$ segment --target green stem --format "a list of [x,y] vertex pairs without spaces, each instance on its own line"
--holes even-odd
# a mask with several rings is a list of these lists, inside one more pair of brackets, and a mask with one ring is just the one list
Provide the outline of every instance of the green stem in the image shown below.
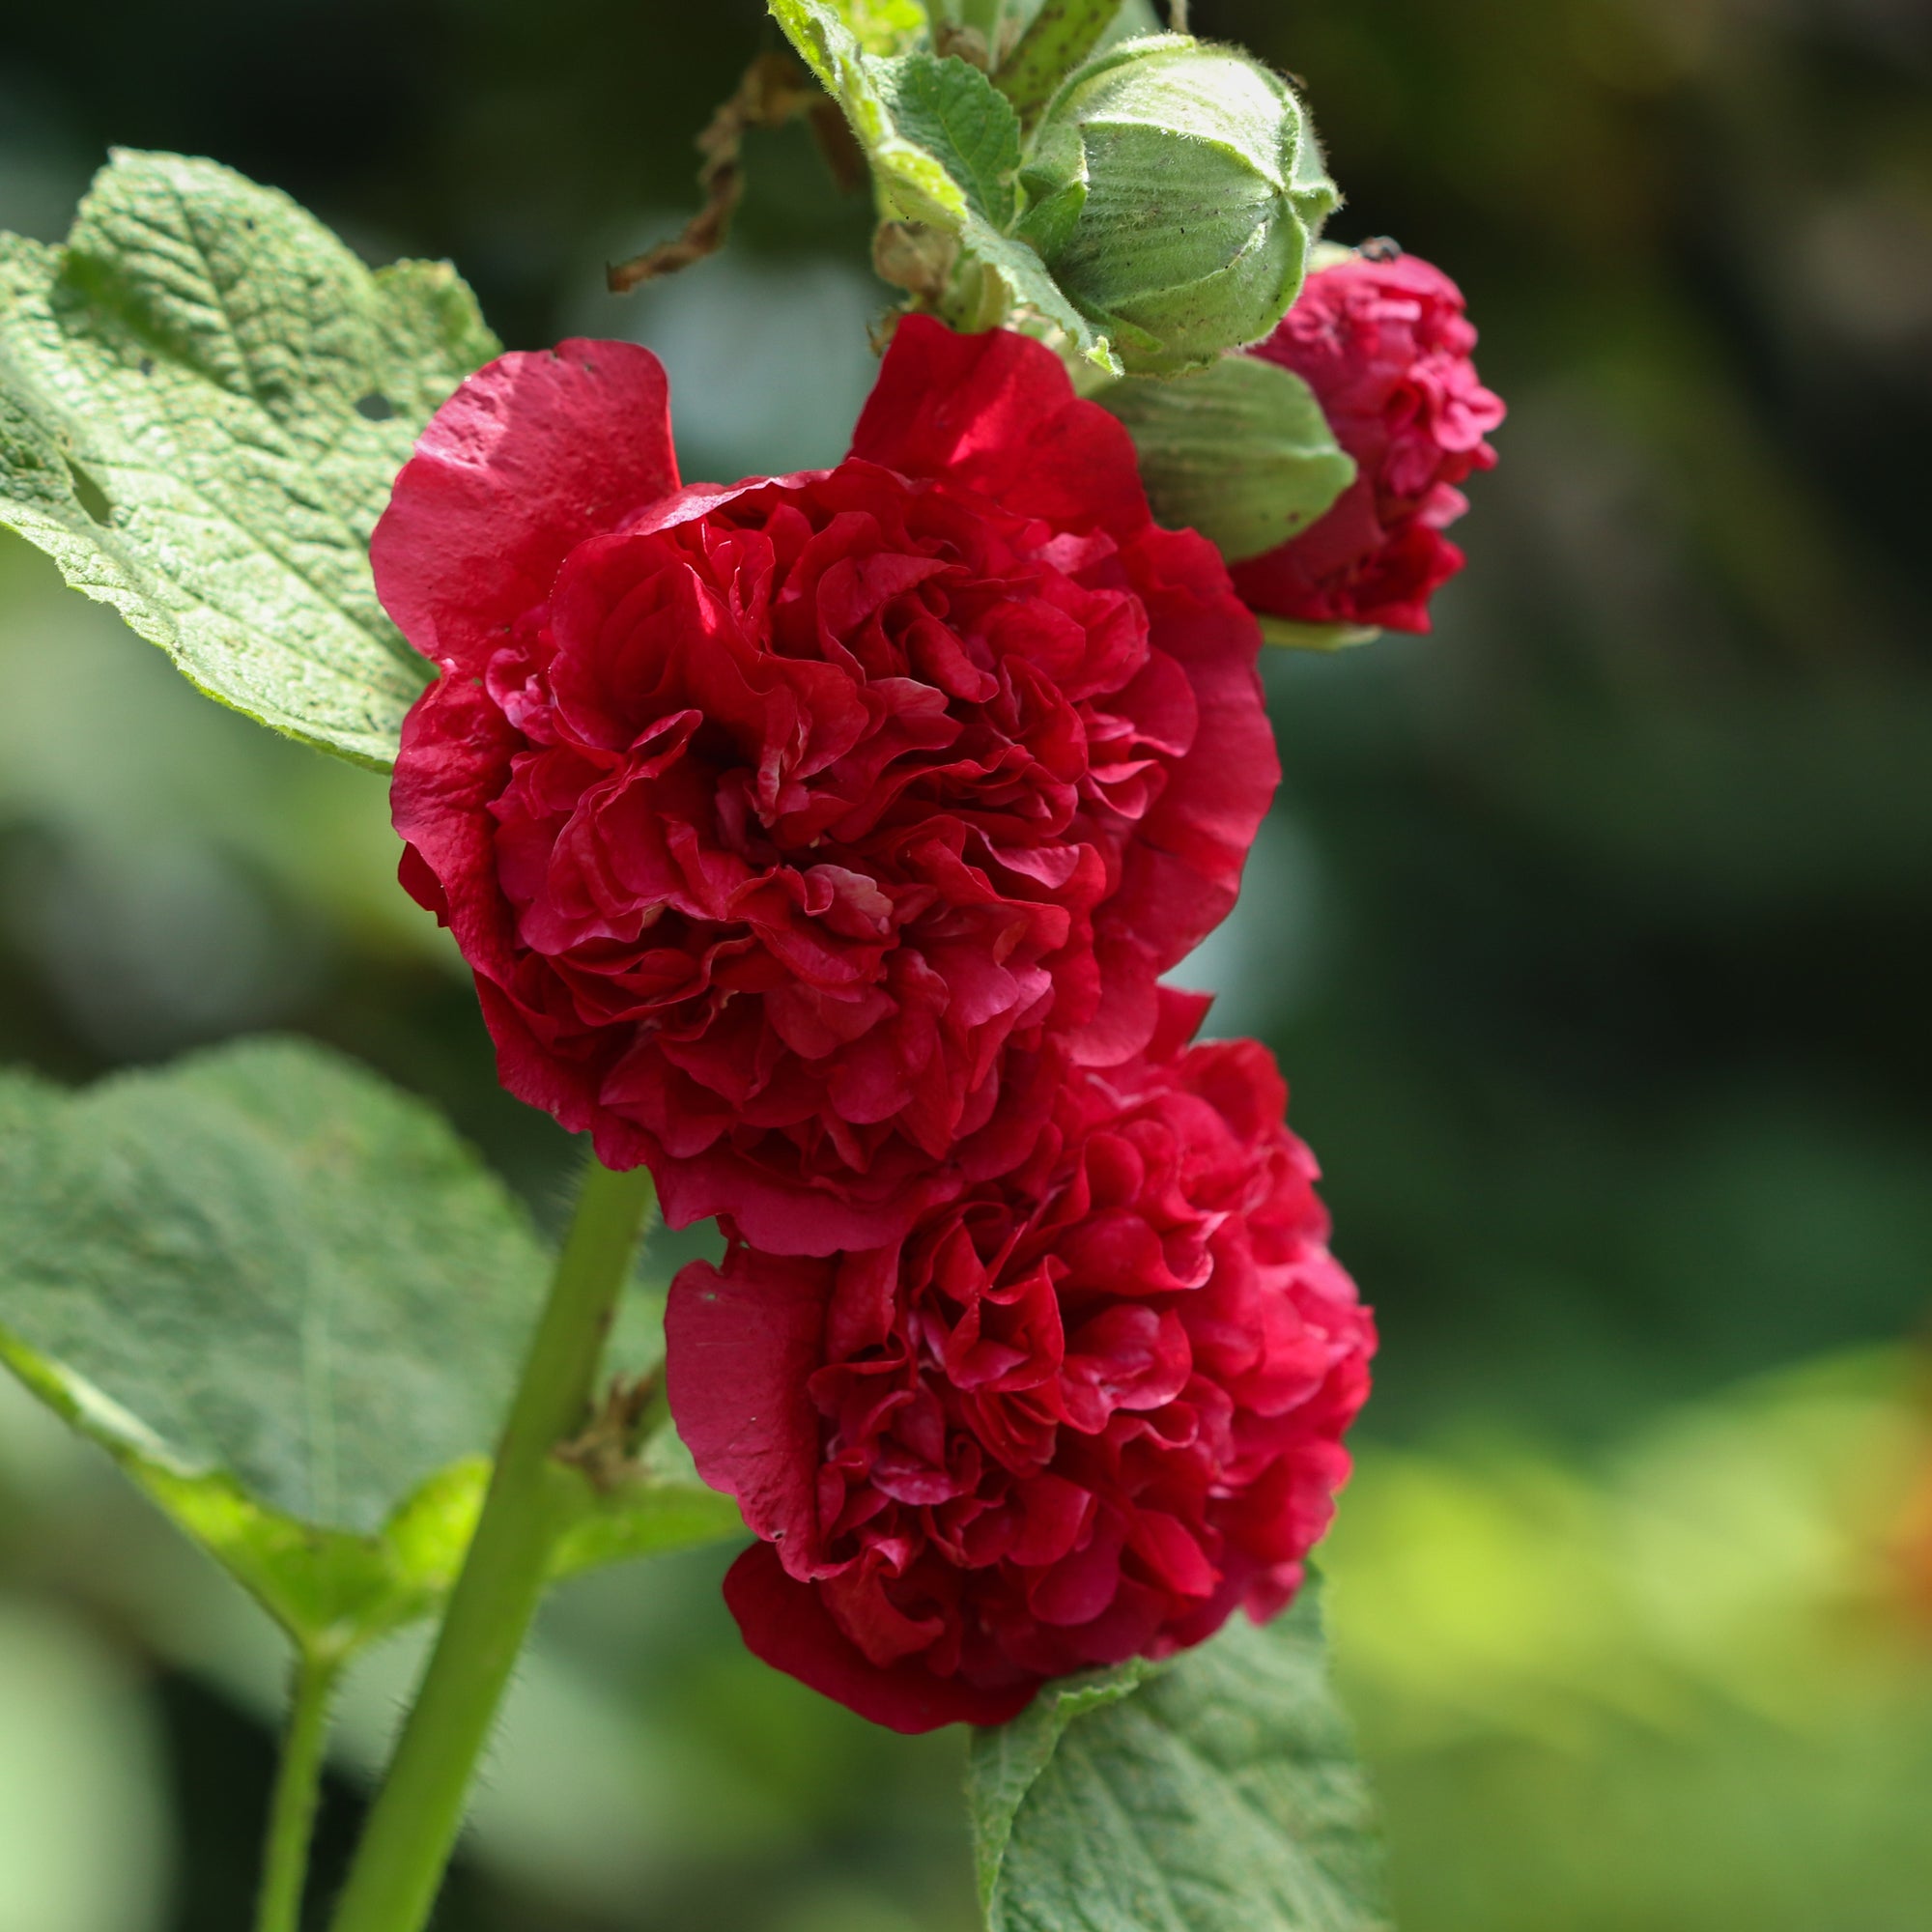
[[1046,0],[994,77],[998,86],[1011,99],[1025,126],[1036,121],[1066,74],[1088,58],[1119,12],[1122,0]]
[[334,1918],[333,1932],[421,1932],[457,1836],[471,1777],[541,1595],[555,1539],[566,1519],[575,1479],[551,1454],[583,1427],[608,1330],[653,1195],[645,1170],[612,1173],[593,1161],[586,1171],[576,1210],[506,1427],[474,1537],[382,1793],[373,1809]]
[[290,1716],[271,1802],[255,1921],[256,1932],[298,1932],[305,1881],[328,1734],[330,1708],[341,1666],[340,1658],[303,1647],[293,1673]]

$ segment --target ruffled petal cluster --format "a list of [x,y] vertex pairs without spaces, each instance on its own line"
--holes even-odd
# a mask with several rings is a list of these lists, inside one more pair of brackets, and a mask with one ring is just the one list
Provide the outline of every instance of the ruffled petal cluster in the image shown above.
[[1292,1595],[1349,1465],[1341,1438],[1366,1393],[1373,1326],[1336,1262],[1272,1060],[1253,1042],[1187,1045],[1204,1005],[1158,982],[1233,907],[1245,856],[1279,777],[1256,668],[1260,631],[1210,543],[1152,523],[1125,429],[1074,392],[1055,354],[1013,333],[963,336],[919,316],[901,322],[845,461],[831,469],[709,487],[679,483],[663,370],[641,348],[587,341],[498,359],[459,388],[423,436],[374,538],[373,566],[385,608],[440,673],[408,717],[392,792],[407,888],[448,925],[473,971],[506,1087],[591,1137],[609,1166],[650,1165],[671,1224],[720,1217],[727,1257],[680,1273],[668,1315],[667,1381],[679,1427],[708,1480],[735,1494],[759,1540],[731,1570],[725,1595],[754,1651],[898,1729],[1010,1718],[1050,1676],[1201,1641],[1237,1607],[1265,1618]]
[[1205,1003],[1168,993],[1157,1037],[1130,1064],[1078,1070],[1056,1090],[1051,1119],[1023,1167],[925,1211],[900,1242],[824,1259],[775,1256],[734,1239],[722,1266],[694,1263],[673,1283],[668,1318],[668,1388],[675,1419],[706,1480],[737,1496],[757,1542],[730,1571],[725,1596],[754,1652],[878,1721],[905,1731],[1009,1719],[1050,1676],[1198,1643],[1238,1607],[1265,1619],[1292,1596],[1350,1465],[1341,1438],[1367,1394],[1373,1322],[1329,1249],[1310,1154],[1285,1125],[1286,1091],[1267,1052],[1251,1041],[1183,1045]]
[[449,925],[473,970],[507,1088],[592,1137],[607,1165],[650,1164],[673,1226],[722,1212],[764,1250],[816,1256],[896,1241],[925,1209],[1013,1168],[1032,1149],[1069,1067],[1121,1064],[1145,1048],[1156,1022],[1155,983],[1233,905],[1245,854],[1279,776],[1255,669],[1259,634],[1209,544],[1152,524],[1124,429],[1074,393],[1054,354],[1013,333],[962,336],[917,316],[901,324],[845,461],[833,469],[716,487],[678,485],[662,369],[641,348],[587,341],[498,359],[460,387],[426,432],[376,533],[372,560],[385,608],[442,673],[409,715],[392,792],[407,888]]
[[1290,369],[1310,384],[1341,446],[1357,461],[1357,477],[1322,518],[1294,539],[1233,567],[1234,582],[1254,610],[1305,622],[1377,626],[1420,633],[1430,629],[1429,598],[1463,562],[1463,551],[1440,533],[1468,508],[1458,484],[1496,461],[1487,437],[1504,418],[1504,403],[1479,382],[1471,355],[1477,338],[1459,288],[1445,273],[1414,256],[1364,254],[1312,273],[1274,334],[1248,352]]

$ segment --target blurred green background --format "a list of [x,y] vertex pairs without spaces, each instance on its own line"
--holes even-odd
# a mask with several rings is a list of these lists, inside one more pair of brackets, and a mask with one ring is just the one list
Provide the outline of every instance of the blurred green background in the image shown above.
[[[1932,16],[1921,0],[1197,0],[1194,20],[1303,76],[1349,200],[1338,237],[1390,233],[1461,279],[1511,416],[1463,530],[1472,567],[1438,598],[1436,636],[1265,667],[1288,776],[1236,916],[1180,977],[1219,988],[1218,1030],[1260,1032],[1283,1056],[1350,1262],[1382,1317],[1381,1377],[1328,1561],[1338,1663],[1386,1799],[1405,1932],[1922,1932],[1932,1914],[1932,1397],[1919,1333],[1932,1306],[1932,680],[1923,527],[1932,418]],[[452,256],[513,346],[578,332],[636,335],[668,360],[686,474],[724,476],[835,460],[869,379],[866,206],[838,197],[803,133],[755,139],[749,205],[725,255],[627,301],[603,294],[601,266],[668,233],[692,201],[693,136],[762,39],[753,0],[97,0],[87,9],[10,9],[0,31],[0,225],[55,240],[108,142],[209,154],[296,193],[367,253]],[[75,1080],[264,1026],[313,1033],[440,1100],[547,1213],[571,1154],[561,1134],[498,1094],[466,978],[396,887],[382,781],[287,745],[197,698],[156,653],[12,539],[0,540],[0,1055]],[[962,1932],[974,1922],[956,1788],[959,1741],[878,1735],[739,1653],[709,1555],[587,1580],[557,1597],[519,1685],[440,1925],[474,1932]],[[270,1762],[276,1646],[214,1572],[10,1388],[0,1389],[0,1932],[240,1932]],[[397,1645],[355,1684],[323,1831],[324,1878],[340,1863],[415,1655]]]

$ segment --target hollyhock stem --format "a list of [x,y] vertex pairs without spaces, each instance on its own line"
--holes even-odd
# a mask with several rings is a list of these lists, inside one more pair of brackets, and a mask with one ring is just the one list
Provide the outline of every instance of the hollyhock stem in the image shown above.
[[338,1657],[304,1648],[294,1670],[289,1721],[270,1806],[255,1922],[256,1932],[298,1932],[302,1899],[327,1746],[330,1709],[342,1663]]
[[570,1477],[552,1453],[582,1427],[611,1322],[653,1194],[646,1170],[613,1173],[593,1160],[586,1170],[573,1219],[506,1426],[478,1525],[424,1677],[332,1921],[334,1932],[416,1932],[426,1922],[456,1837],[470,1778],[541,1596],[555,1537],[567,1516]]

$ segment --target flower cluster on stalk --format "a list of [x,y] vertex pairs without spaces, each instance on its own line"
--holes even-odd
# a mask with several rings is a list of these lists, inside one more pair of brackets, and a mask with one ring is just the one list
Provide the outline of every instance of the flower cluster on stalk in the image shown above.
[[902,319],[841,464],[720,487],[680,483],[662,367],[640,347],[584,340],[497,359],[461,386],[423,435],[372,545],[383,602],[440,673],[410,714],[392,789],[406,887],[450,927],[473,971],[506,1087],[592,1139],[609,1166],[650,1165],[672,1226],[718,1216],[727,1253],[679,1274],[668,1314],[668,1393],[701,1472],[736,1496],[758,1541],[733,1568],[725,1595],[759,1655],[895,1728],[1008,1719],[1052,1675],[1200,1642],[1237,1608],[1264,1618],[1293,1594],[1349,1467],[1342,1438],[1366,1394],[1374,1326],[1337,1262],[1273,1060],[1254,1041],[1196,1042],[1207,1003],[1159,982],[1228,912],[1279,774],[1259,681],[1256,607],[1403,624],[1444,570],[1437,533],[1500,409],[1468,372],[1459,297],[1435,271],[1402,263],[1328,270],[1263,348],[1312,384],[1361,469],[1355,490],[1294,545],[1231,572],[1211,543],[1153,520],[1127,434],[1037,340]]

